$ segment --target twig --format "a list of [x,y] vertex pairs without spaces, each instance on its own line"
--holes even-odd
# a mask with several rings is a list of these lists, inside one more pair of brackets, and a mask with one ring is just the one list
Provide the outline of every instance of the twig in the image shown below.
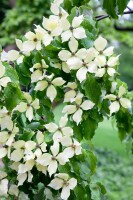
[[128,11],[133,11],[129,6],[126,7],[130,10]]
[[[109,15],[99,15],[101,16],[97,16],[95,17],[97,21],[100,21],[101,20],[109,17]],[[133,14],[133,11],[131,9],[130,11],[126,11],[122,14],[124,15],[129,14]],[[121,15],[119,12],[118,15]]]

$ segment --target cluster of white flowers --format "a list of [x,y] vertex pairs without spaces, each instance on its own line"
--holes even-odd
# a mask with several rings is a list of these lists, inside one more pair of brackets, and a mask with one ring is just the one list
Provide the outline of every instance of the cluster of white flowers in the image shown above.
[[[43,48],[51,44],[58,36],[63,43],[67,41],[69,49],[65,48],[60,50],[58,57],[59,62],[53,63],[54,69],[58,68],[67,74],[76,73],[74,82],[67,82],[61,77],[49,72],[50,65],[43,58],[39,62],[32,65],[30,69],[31,75],[31,85],[34,92],[46,92],[47,99],[48,97],[52,104],[57,95],[57,88],[60,87],[65,90],[64,101],[65,105],[62,111],[64,115],[60,120],[58,125],[52,122],[44,125],[45,129],[52,135],[53,143],[48,149],[48,143],[45,143],[45,134],[43,131],[37,130],[32,139],[27,141],[19,140],[20,131],[16,122],[12,115],[17,112],[21,115],[22,113],[28,120],[28,122],[32,122],[35,118],[37,110],[40,109],[40,102],[38,98],[34,98],[27,92],[23,92],[23,99],[12,111],[8,111],[6,107],[1,107],[0,112],[0,125],[1,129],[0,136],[0,144],[2,144],[2,148],[0,148],[0,158],[7,157],[10,161],[11,165],[9,167],[17,172],[17,178],[18,184],[16,185],[11,184],[9,188],[8,174],[4,172],[0,172],[0,196],[7,196],[7,193],[18,197],[19,191],[18,187],[24,184],[25,181],[32,182],[34,175],[32,172],[33,167],[44,174],[50,176],[54,175],[54,178],[48,186],[56,190],[62,189],[61,194],[62,199],[67,200],[70,195],[70,190],[73,190],[77,184],[77,180],[64,173],[58,173],[58,167],[67,163],[70,162],[72,157],[82,154],[82,149],[81,145],[74,137],[73,129],[67,125],[69,119],[73,121],[78,125],[82,122],[84,112],[91,110],[96,106],[94,102],[90,101],[86,96],[79,91],[78,87],[78,83],[83,84],[86,80],[88,74],[93,74],[96,79],[101,78],[106,74],[110,77],[115,77],[119,56],[114,56],[113,47],[106,48],[107,42],[103,37],[99,37],[94,41],[94,46],[88,49],[84,48],[80,48],[80,40],[86,38],[86,32],[81,23],[85,20],[83,15],[73,17],[71,24],[68,19],[68,14],[61,6],[62,0],[55,0],[51,7],[52,15],[48,18],[43,18],[42,27],[37,25],[36,24],[35,32],[29,32],[25,34],[25,41],[23,42],[17,39],[16,44],[19,50],[12,50],[7,53],[3,51],[1,55],[0,68],[0,92],[4,91],[4,89],[11,80],[10,78],[5,75],[6,68],[2,62],[4,61],[8,61],[16,62],[18,65],[22,63],[25,56],[29,56],[33,50],[39,51]],[[105,94],[103,99],[110,99],[110,114],[118,112],[121,107],[128,109],[131,107],[131,102],[126,98],[122,96],[126,94],[126,90],[124,86],[120,86],[117,96],[115,90],[110,91],[115,94]]]

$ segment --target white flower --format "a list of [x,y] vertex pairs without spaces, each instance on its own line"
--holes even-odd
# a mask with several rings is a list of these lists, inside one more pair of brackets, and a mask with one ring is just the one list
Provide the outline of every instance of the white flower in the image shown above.
[[3,171],[0,171],[0,180],[6,177],[7,175],[7,173]]
[[37,145],[41,148],[42,152],[46,152],[47,150],[46,149],[47,145],[44,141],[44,133],[43,135],[41,131],[38,131],[36,137],[38,145],[37,143]]
[[99,56],[102,55],[103,57],[107,57],[105,56],[109,57],[112,56],[114,52],[113,53],[114,47],[110,46],[112,47],[106,48],[107,44],[107,40],[105,39],[101,36],[99,36],[94,42],[94,46],[95,48],[92,47],[91,50],[92,48],[92,52],[93,50],[96,56],[99,55]]
[[24,163],[25,164],[20,164],[18,167],[18,174],[23,174],[27,172],[31,171],[35,164],[35,162],[32,158],[32,160],[29,160]]
[[68,82],[68,84],[64,87],[68,88],[68,90],[65,94],[64,98],[64,102],[71,102],[71,98],[72,99],[76,96],[77,92],[76,89],[77,91],[77,84],[74,82]]
[[4,77],[5,71],[5,67],[0,60],[0,92],[2,89],[2,87],[6,87],[9,82],[11,82],[11,79],[8,77]]
[[43,58],[41,61],[42,63],[41,64],[39,63],[34,64],[34,66],[29,70],[34,73],[31,74],[31,81],[32,83],[36,82],[41,79],[47,68],[49,67],[44,60]]
[[34,33],[30,31],[26,33],[25,36],[27,40],[27,42],[26,40],[23,44],[23,51],[30,52],[34,50],[34,49],[39,50],[41,50],[42,46],[41,48],[42,35],[38,33]]
[[81,53],[79,54],[80,56],[81,61],[82,59],[80,69],[77,71],[76,76],[79,81],[80,81],[80,83],[86,79],[86,76],[88,72],[92,73],[96,73],[97,71],[97,64],[93,61],[91,60],[93,60],[95,56],[93,52],[91,50],[88,50],[84,51],[84,53]]
[[26,116],[30,122],[34,117],[33,112],[34,108],[36,110],[40,108],[39,104],[39,100],[37,99],[36,98],[33,102],[31,95],[28,93],[24,92],[24,96],[27,101],[27,104],[26,102],[22,102],[18,104],[14,110],[16,110],[22,113],[25,112],[26,112]]
[[114,76],[114,75],[116,72],[117,71],[113,68],[118,64],[119,56],[115,57],[110,57],[108,60],[108,62],[105,57],[101,56],[99,56],[95,58],[95,62],[99,67],[97,70],[96,74],[94,74],[98,77],[101,77],[107,72],[109,76]]
[[123,108],[130,109],[131,107],[131,101],[126,98],[121,97],[125,94],[126,94],[126,90],[125,87],[121,86],[120,85],[119,91],[117,96],[113,94],[106,95],[104,98],[104,99],[108,99],[112,101],[110,106],[109,107],[110,111],[110,115],[115,112],[118,112],[120,108],[120,106],[125,107]]
[[19,194],[19,190],[17,185],[12,184],[9,189],[8,193],[11,195],[15,195],[17,198]]
[[15,161],[13,162],[17,162],[21,161],[21,160],[24,156],[25,142],[26,141],[20,140],[17,141],[12,144],[12,146],[14,149],[11,154],[10,156],[10,160]]
[[63,200],[67,200],[69,198],[70,194],[70,190],[72,190],[76,187],[77,183],[77,180],[74,178],[69,179],[69,178],[68,174],[62,173],[58,173],[60,174],[56,174],[55,177],[48,186],[56,190],[58,190],[62,188],[61,197]]
[[71,69],[75,69],[75,70],[80,68],[82,66],[82,62],[80,58],[81,54],[84,55],[86,53],[86,49],[80,49],[78,52],[78,42],[73,36],[68,43],[70,51],[66,50],[61,50],[58,55],[60,59],[60,60],[65,61],[70,68]]
[[46,175],[47,173],[47,167],[38,163],[37,162],[36,160],[36,166],[37,170],[41,172]]
[[18,48],[20,51],[14,50],[12,50],[8,51],[7,56],[7,60],[10,61],[15,61],[18,63],[16,64],[21,64],[23,61],[25,55],[28,56],[31,54],[27,51],[26,52],[26,48],[24,51],[24,46],[22,41],[18,39],[16,39],[16,44]]
[[2,51],[1,53],[0,51],[0,61],[5,62],[3,61],[8,61],[7,54],[7,52],[3,50]]
[[59,126],[58,126],[54,123],[51,122],[51,123],[45,125],[46,129],[51,133],[54,133],[53,137],[54,143],[55,141],[60,142],[62,137],[66,137],[67,136],[69,137],[73,135],[73,129],[71,127],[67,127],[66,125],[68,121],[67,115],[66,115],[62,117],[61,118],[59,122]]
[[74,142],[71,141],[73,140],[69,140],[69,144],[68,142],[64,140],[63,143],[64,141],[64,146],[66,146],[68,147],[64,149],[64,152],[68,159],[73,157],[74,155],[78,155],[82,154],[82,149],[81,145],[77,140],[73,139]]
[[55,1],[52,3],[58,4],[56,5],[60,6],[60,4],[62,4],[64,0],[53,0]]
[[55,63],[54,62],[53,67],[54,67],[64,71],[66,73],[70,73],[70,69],[67,63],[65,62],[60,62],[62,61]]
[[8,131],[4,131],[0,132],[0,144],[4,144],[8,146],[12,146],[11,145],[14,140],[15,135],[19,132],[18,126],[17,128],[15,124],[13,128],[13,129]]
[[31,183],[32,181],[33,176],[30,171],[28,173],[20,174],[17,176],[18,184],[18,186],[24,185],[23,184],[26,180],[27,178],[27,181]]
[[77,125],[81,122],[82,118],[83,110],[87,111],[88,110],[92,109],[93,108],[95,104],[89,100],[86,100],[82,102],[82,97],[84,96],[80,93],[71,101],[75,104],[73,105],[67,105],[64,107],[62,112],[65,113],[67,113],[69,116],[69,114],[73,114],[72,119],[73,117],[73,119],[77,124]]
[[47,46],[53,41],[54,37],[56,37],[60,35],[61,35],[61,34],[63,30],[61,26],[62,24],[60,22],[59,18],[56,16],[52,15],[48,18],[43,17],[43,24],[42,22],[43,28],[39,25],[39,27],[37,24],[35,31],[37,33],[41,35],[43,44],[46,46]]
[[63,18],[67,19],[66,18],[68,17],[68,13],[61,7],[57,4],[59,3],[52,3],[51,5],[51,9],[50,7],[52,13],[57,16],[58,16],[60,20]]
[[72,36],[77,39],[82,39],[87,37],[85,31],[85,30],[81,25],[84,19],[83,15],[76,17],[74,17],[71,25],[67,19],[64,19],[63,25],[62,25],[64,30],[66,30],[61,34],[62,40],[62,42],[65,42],[69,40]]
[[68,162],[69,161],[65,154],[63,152],[59,153],[59,149],[60,147],[58,142],[56,142],[52,145],[54,146],[51,146],[50,151],[51,149],[51,154],[47,153],[45,153],[39,157],[37,158],[37,162],[41,164],[41,165],[48,166],[48,171],[50,176],[56,172],[58,167],[58,162],[61,165],[65,165],[67,161]]
[[57,95],[57,92],[55,87],[57,86],[61,86],[66,82],[60,77],[53,79],[53,74],[49,76],[45,75],[44,76],[44,80],[39,81],[35,87],[35,90],[38,91],[42,91],[46,89],[47,87],[47,91],[46,93],[47,97],[51,100],[52,103],[53,101]]
[[0,195],[1,197],[4,196],[6,197],[7,196],[8,188],[8,180],[6,179],[4,179],[0,181]]
[[12,113],[8,111],[4,106],[3,109],[0,110],[0,122],[1,130],[3,130],[7,128],[8,130],[12,130],[13,128],[13,122],[11,118],[12,118]]

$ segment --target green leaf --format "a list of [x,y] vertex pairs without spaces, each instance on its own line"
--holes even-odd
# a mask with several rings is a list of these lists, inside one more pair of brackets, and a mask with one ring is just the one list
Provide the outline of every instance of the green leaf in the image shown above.
[[6,68],[5,76],[9,77],[10,78],[12,82],[17,83],[19,83],[19,80],[18,75],[16,71],[12,66],[7,63],[4,63],[4,65]]
[[123,108],[122,107],[116,115],[116,121],[119,132],[119,136],[121,140],[124,140],[126,137],[128,133],[129,135],[132,131],[132,117],[128,110]]
[[101,89],[100,85],[97,81],[95,77],[92,75],[88,75],[88,77],[85,83],[85,93],[88,98],[96,104],[98,104],[100,100],[100,97],[102,93],[101,94]]
[[103,7],[109,15],[110,16],[113,18],[117,19],[118,17],[116,12],[116,8],[117,4],[116,0],[103,0]]
[[27,128],[32,130],[36,130],[40,127],[40,123],[38,122],[33,122],[29,124],[28,124]]
[[22,140],[26,141],[31,140],[32,137],[34,136],[35,132],[27,130],[24,130],[22,135],[21,135],[19,139]]
[[86,193],[86,191],[84,187],[82,185],[78,184],[74,190],[75,196],[76,196],[76,200],[81,200],[81,199],[86,200],[90,200],[92,199],[87,197],[91,195],[88,193]]
[[102,184],[99,182],[97,182],[97,184],[99,188],[102,195],[105,195],[107,193],[106,189],[103,184]]
[[120,14],[123,14],[123,12],[126,8],[128,3],[130,0],[117,0],[118,10]]
[[17,84],[13,83],[9,83],[5,89],[4,91],[5,103],[7,109],[11,111],[12,109],[16,107],[23,97],[23,94]]
[[83,135],[85,139],[90,140],[92,139],[95,133],[96,128],[97,130],[98,124],[99,123],[95,122],[97,121],[91,118],[88,118],[82,122]]

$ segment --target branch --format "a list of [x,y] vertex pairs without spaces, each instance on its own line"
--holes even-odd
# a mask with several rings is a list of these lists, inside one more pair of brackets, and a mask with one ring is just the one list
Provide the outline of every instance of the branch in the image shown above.
[[131,12],[132,10],[128,5],[127,7]]
[[115,24],[114,23],[114,28],[119,31],[133,31],[133,27],[121,27]]
[[[97,16],[95,17],[97,21],[103,20],[103,19],[111,17],[108,15],[99,15],[101,16]],[[133,11],[131,9],[130,11],[126,11],[122,14],[124,15],[129,14],[133,14]],[[121,15],[119,12],[118,15]]]

